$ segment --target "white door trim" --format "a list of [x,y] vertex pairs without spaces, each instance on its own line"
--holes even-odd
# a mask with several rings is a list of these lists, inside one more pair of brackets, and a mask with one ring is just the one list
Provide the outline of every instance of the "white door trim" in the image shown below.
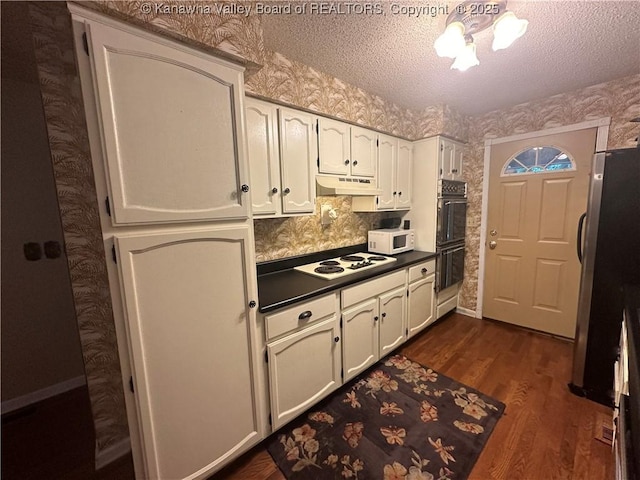
[[477,297],[475,317],[482,319],[485,268],[485,264],[488,206],[489,171],[491,154],[491,146],[509,142],[529,139],[538,137],[588,129],[597,127],[596,142],[595,152],[606,150],[611,117],[604,117],[599,119],[587,121],[575,124],[547,129],[538,131],[498,138],[485,139],[484,162],[482,192],[482,201],[479,258]]

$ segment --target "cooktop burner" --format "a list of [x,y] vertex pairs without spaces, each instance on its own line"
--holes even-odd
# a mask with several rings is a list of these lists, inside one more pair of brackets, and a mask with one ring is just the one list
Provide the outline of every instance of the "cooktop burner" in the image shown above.
[[323,265],[314,269],[314,272],[322,274],[328,274],[339,273],[344,271],[344,268],[340,267],[341,266],[327,265]]
[[376,255],[365,253],[356,253],[358,254],[348,255],[338,258],[334,258],[299,266],[294,268],[295,270],[327,280],[332,280],[336,278],[370,268],[372,268],[396,261],[394,257],[389,257],[376,254]]
[[357,255],[348,255],[340,258],[340,261],[347,262],[361,262],[361,261],[365,260],[365,258],[361,256]]
[[326,266],[339,266],[340,264],[340,262],[335,260],[327,260],[319,263],[319,265]]

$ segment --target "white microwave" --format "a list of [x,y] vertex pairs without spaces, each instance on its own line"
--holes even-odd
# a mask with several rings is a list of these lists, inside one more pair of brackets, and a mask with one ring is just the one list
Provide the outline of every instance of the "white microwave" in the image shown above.
[[376,253],[392,255],[413,250],[415,241],[415,233],[413,229],[403,229],[395,228],[393,229],[384,229],[372,230],[368,232],[368,251],[372,253]]

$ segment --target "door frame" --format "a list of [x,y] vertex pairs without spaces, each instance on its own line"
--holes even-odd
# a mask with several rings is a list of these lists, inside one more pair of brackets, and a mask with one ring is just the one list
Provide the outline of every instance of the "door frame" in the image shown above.
[[485,139],[484,160],[482,191],[482,201],[480,231],[480,239],[477,296],[475,317],[482,319],[485,270],[486,243],[487,233],[488,203],[489,181],[489,171],[492,145],[496,145],[509,142],[530,139],[550,135],[582,130],[597,127],[595,152],[606,150],[608,140],[609,128],[611,121],[611,117],[604,117],[598,119],[521,134],[512,135],[507,137]]

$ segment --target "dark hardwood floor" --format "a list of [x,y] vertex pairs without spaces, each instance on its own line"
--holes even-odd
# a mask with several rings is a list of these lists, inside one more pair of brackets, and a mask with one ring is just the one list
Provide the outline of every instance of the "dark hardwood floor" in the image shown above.
[[[603,406],[571,394],[566,385],[570,378],[572,343],[505,324],[453,314],[443,319],[400,349],[401,353],[444,374],[473,387],[504,402],[508,406],[471,473],[470,480],[507,479],[511,480],[568,479],[605,480],[614,479],[614,465],[611,447],[595,439],[598,416],[611,413]],[[93,469],[93,435],[86,389],[79,389],[40,403],[32,414],[2,420],[2,479],[125,480],[134,479],[130,455],[95,473]],[[259,445],[212,478],[239,480],[280,480],[284,478],[263,447]]]
[[95,446],[93,426],[88,394],[86,387],[81,387],[43,401],[26,408],[22,411],[10,413],[2,417],[2,439],[1,480],[130,480],[134,479],[132,459],[130,455],[120,459],[97,472],[94,468],[94,452]]

